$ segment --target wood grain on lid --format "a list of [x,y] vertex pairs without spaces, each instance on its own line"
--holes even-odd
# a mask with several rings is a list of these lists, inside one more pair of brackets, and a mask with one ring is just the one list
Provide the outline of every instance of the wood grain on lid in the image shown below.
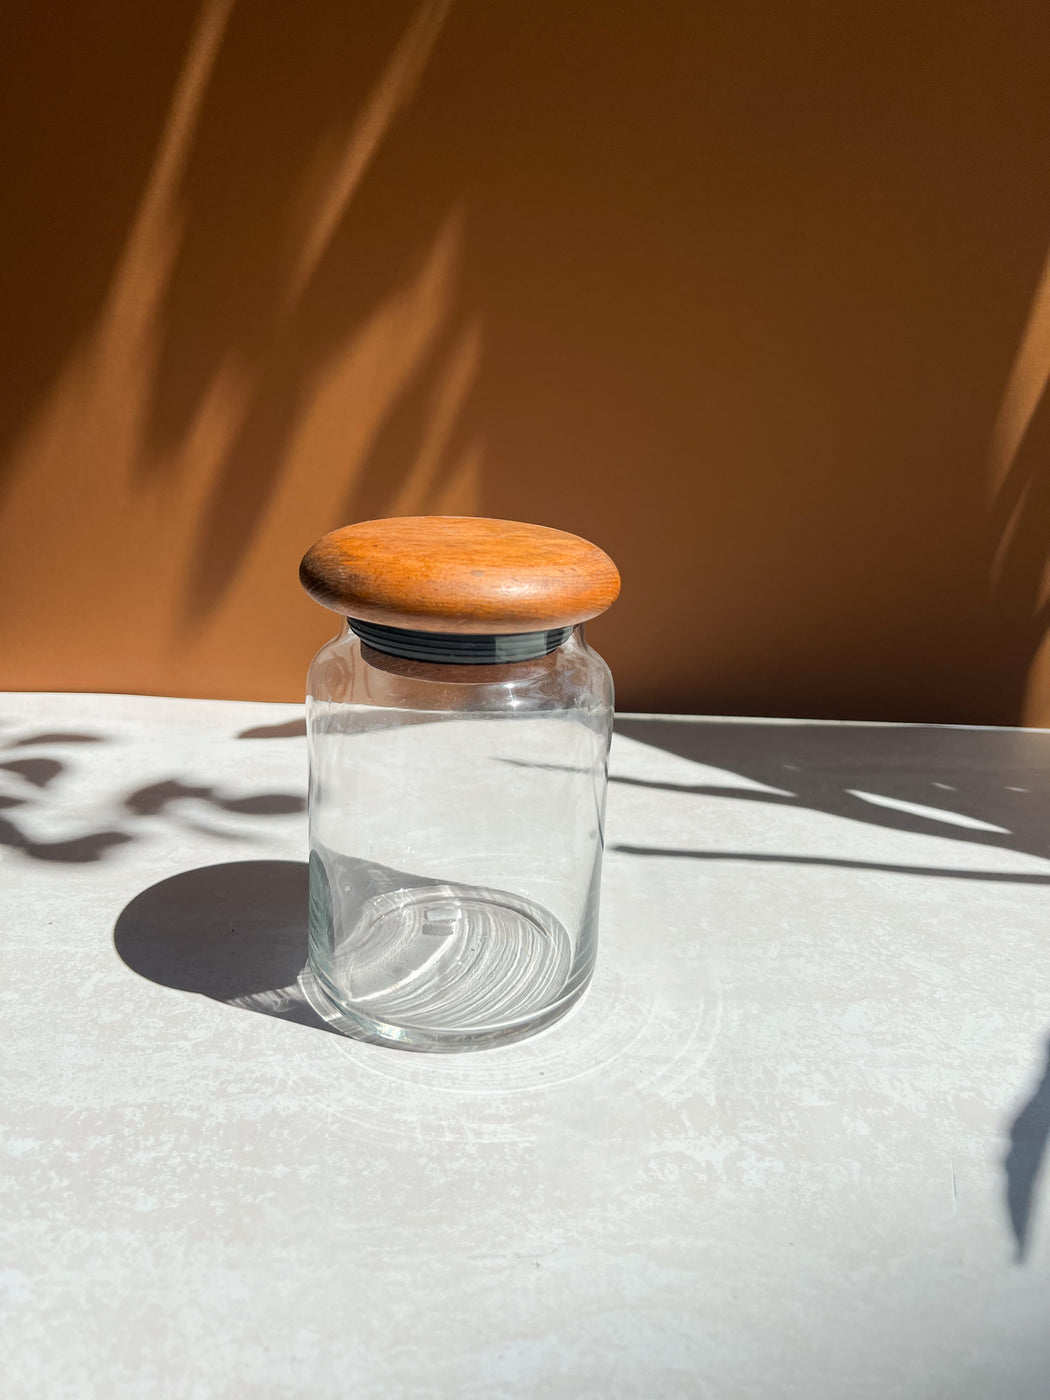
[[343,615],[382,625],[450,633],[506,633],[545,630],[586,621],[604,611],[617,597],[621,583],[615,565],[601,549],[578,536],[552,528],[518,522],[468,517],[423,516],[390,518],[358,523],[326,534],[305,555],[300,568],[301,583],[313,599]]

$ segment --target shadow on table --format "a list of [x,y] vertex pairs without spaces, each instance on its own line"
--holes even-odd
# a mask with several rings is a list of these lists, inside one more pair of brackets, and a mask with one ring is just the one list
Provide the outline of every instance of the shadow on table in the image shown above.
[[[733,720],[717,722],[622,717],[616,721],[617,734],[746,780],[740,787],[718,783],[686,784],[613,776],[614,783],[806,809],[873,826],[1050,858],[1050,736],[1039,731],[946,729],[934,726],[780,723]],[[1001,880],[1003,875],[989,871],[989,880]]]
[[308,866],[300,861],[256,860],[211,865],[183,872],[152,885],[127,904],[114,927],[114,943],[119,956],[134,972],[160,985],[200,994],[232,1006],[327,1031],[332,1029],[310,1008],[296,982],[306,961],[307,933]]
[[[907,833],[951,839],[984,850],[995,849],[1050,858],[1050,735],[1036,731],[943,729],[932,726],[805,724],[765,724],[753,721],[696,722],[691,720],[624,718],[617,721],[618,734],[745,780],[739,787],[717,782],[693,784],[613,776],[612,783],[686,794],[705,795],[808,810]],[[1005,1204],[1019,1265],[1026,1260],[1038,1188],[1050,1142],[1050,1059],[1039,1082],[1006,1128],[1010,1145],[1003,1158]],[[826,856],[620,845],[614,849],[631,856],[813,865],[1004,884],[1049,885],[1050,874],[896,864]]]
[[[34,839],[20,822],[23,814],[41,810],[50,802],[57,784],[74,770],[74,764],[65,753],[62,758],[40,755],[5,757],[0,761],[0,778],[8,787],[12,778],[16,789],[0,792],[0,810],[10,815],[0,816],[0,847],[11,849],[32,860],[68,864],[94,863],[106,857],[111,850],[134,840],[134,832],[118,827],[106,827],[63,839]],[[203,806],[208,813],[232,816],[289,816],[305,811],[305,799],[297,793],[267,792],[241,796],[226,794],[212,786],[170,778],[129,791],[115,804],[121,821],[136,824],[143,818],[164,818],[180,826],[223,841],[251,840],[250,834],[203,823],[192,813]],[[5,752],[28,748],[104,743],[105,736],[78,732],[48,731],[29,735],[1,746]],[[197,804],[187,812],[184,805],[188,801]]]
[[298,718],[278,723],[251,727],[238,733],[236,738],[253,740],[264,739],[297,738],[306,736],[306,723],[305,718]]
[[1023,1263],[1027,1253],[1035,1188],[1043,1169],[1050,1133],[1050,1052],[1039,1083],[1009,1128],[1010,1147],[1004,1158],[1007,1208],[1016,1244],[1016,1262]]
[[[795,807],[919,835],[935,835],[975,846],[1050,858],[1050,736],[1038,732],[945,730],[920,726],[770,724],[742,721],[712,723],[622,718],[617,733],[743,779],[739,787],[719,782],[693,784],[613,776],[613,783]],[[293,861],[247,861],[210,866],[176,875],[142,892],[122,912],[114,936],[117,951],[129,968],[155,982],[323,1030],[331,1030],[306,1002],[295,981],[306,960],[307,866]],[[1010,1147],[1004,1161],[1006,1205],[1019,1263],[1025,1258],[1037,1188],[1050,1138],[1050,1069],[1008,1127]],[[631,856],[811,864],[1007,884],[1048,884],[1050,874],[906,865],[789,854],[622,846],[620,852]],[[128,801],[130,811],[149,815],[190,794],[236,810],[209,789],[190,789],[174,781],[138,791]],[[242,732],[240,738],[281,739],[300,733],[301,720]],[[292,800],[278,794],[278,809],[288,811]]]

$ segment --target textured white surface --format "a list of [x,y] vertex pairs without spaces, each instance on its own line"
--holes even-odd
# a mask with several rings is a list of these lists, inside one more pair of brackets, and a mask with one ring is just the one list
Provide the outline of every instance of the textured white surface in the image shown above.
[[1038,1170],[1050,1120],[1045,1038],[1050,1030],[1050,734],[881,726],[625,719],[614,747],[599,975],[580,1008],[534,1041],[472,1056],[428,1058],[373,1047],[224,1001],[289,1010],[275,990],[301,941],[305,817],[289,809],[306,790],[303,738],[235,736],[297,718],[295,707],[118,697],[0,696],[0,857],[4,910],[2,1175],[4,1394],[11,1397],[584,1397],[1039,1397],[1050,1394],[1050,1201]]

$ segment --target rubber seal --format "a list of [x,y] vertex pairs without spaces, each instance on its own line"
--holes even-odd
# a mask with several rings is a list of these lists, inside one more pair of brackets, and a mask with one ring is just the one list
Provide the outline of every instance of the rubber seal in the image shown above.
[[346,618],[351,630],[367,645],[385,654],[410,660],[438,664],[486,665],[512,664],[546,656],[566,642],[573,631],[571,626],[544,631],[512,634],[451,634],[395,628],[373,624],[352,618]]

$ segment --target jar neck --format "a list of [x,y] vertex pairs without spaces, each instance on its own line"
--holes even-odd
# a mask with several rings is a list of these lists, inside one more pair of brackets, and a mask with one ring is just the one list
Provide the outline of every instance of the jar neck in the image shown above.
[[413,661],[445,665],[499,665],[531,660],[546,656],[564,644],[573,633],[572,626],[542,631],[506,634],[465,634],[432,632],[382,626],[347,617],[348,626],[366,645],[385,654]]

